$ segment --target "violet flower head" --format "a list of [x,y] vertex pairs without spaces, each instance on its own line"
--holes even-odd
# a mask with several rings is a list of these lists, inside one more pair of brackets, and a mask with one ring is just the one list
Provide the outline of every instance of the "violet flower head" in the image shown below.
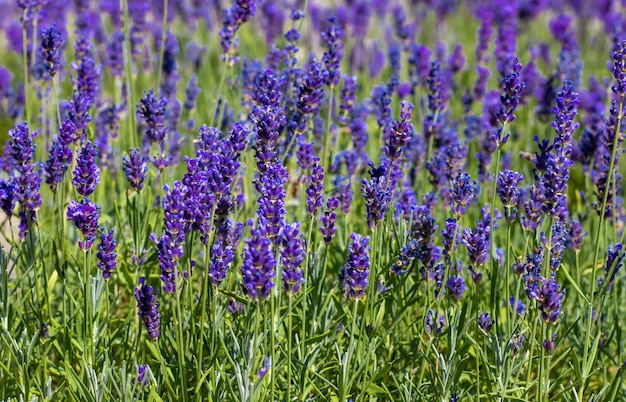
[[60,58],[61,48],[63,47],[64,41],[59,30],[57,29],[56,24],[54,24],[46,29],[41,29],[41,53],[47,70],[52,78],[55,76],[58,70],[60,63]]
[[522,67],[517,58],[513,58],[512,62],[511,71],[506,75],[502,81],[501,86],[500,105],[496,117],[500,125],[504,125],[515,120],[515,116],[514,113],[520,102],[522,92],[525,86],[524,82],[521,81],[520,74]]
[[557,334],[556,332],[552,335],[551,340],[546,339],[542,341],[542,346],[547,354],[552,354],[554,350],[556,345]]
[[218,288],[225,278],[230,265],[234,258],[234,253],[231,246],[224,247],[222,241],[217,240],[211,249],[211,258],[208,275],[211,279],[212,285]]
[[88,125],[93,120],[89,114],[89,110],[92,104],[92,99],[82,92],[75,89],[72,96],[66,105],[66,109],[68,114],[69,119],[73,124],[75,128],[75,134],[74,141],[85,138],[85,131]]
[[52,191],[56,192],[57,187],[63,179],[72,162],[73,156],[73,152],[70,146],[74,139],[74,135],[75,129],[73,124],[70,120],[66,120],[60,128],[58,136],[54,138],[50,149],[50,153],[45,165],[45,170],[46,182]]
[[326,45],[326,50],[323,55],[322,60],[328,72],[327,83],[332,86],[337,86],[340,78],[340,66],[343,55],[343,31],[339,25],[336,16],[332,16],[328,18],[329,28],[320,34]]
[[[38,134],[35,132],[29,132],[27,122],[17,124],[13,129],[9,130],[8,135],[10,139],[6,143],[4,149],[4,168],[13,174],[14,191],[13,193],[14,197],[20,204],[19,214],[20,220],[19,226],[20,232],[20,237],[23,238],[30,227],[36,220],[36,212],[40,207],[42,202],[40,192],[41,177],[35,170],[35,165],[33,162],[33,158],[36,147],[36,143],[33,138]],[[5,203],[10,204],[8,194]]]
[[345,125],[349,124],[352,118],[352,112],[354,108],[356,101],[356,93],[358,86],[355,76],[344,75],[343,79],[344,81],[344,85],[342,89],[340,94],[339,115],[337,116],[337,120],[340,124]]
[[476,272],[476,268],[483,266],[487,263],[489,256],[490,241],[489,234],[489,226],[483,227],[477,224],[474,230],[467,228],[464,229],[462,239],[462,243],[466,246],[471,264],[469,268],[472,273],[472,277],[475,283],[479,283],[482,278],[481,274]]
[[446,103],[448,99],[448,91],[447,84],[444,80],[444,74],[441,66],[439,62],[435,60],[431,64],[430,71],[427,80],[426,79],[428,90],[428,108],[431,113],[434,114],[442,112],[446,107]]
[[13,211],[15,207],[16,200],[15,195],[16,187],[13,180],[7,180],[3,178],[0,178],[0,209],[9,217],[13,216]]
[[364,238],[359,234],[353,232],[350,236],[350,243],[348,246],[349,255],[345,265],[341,268],[340,275],[343,290],[345,295],[353,299],[360,299],[365,295],[365,291],[368,284],[368,278],[370,265],[369,254],[369,236]]
[[388,183],[386,178],[388,169],[390,169],[389,160],[384,160],[376,169],[371,161],[369,163],[370,168],[369,172],[370,176],[370,180],[362,179],[361,191],[366,203],[367,217],[368,226],[372,228],[376,227],[383,219],[388,206],[391,201],[391,192],[388,187]]
[[116,259],[118,254],[115,251],[117,244],[114,238],[114,229],[110,229],[107,233],[102,227],[100,238],[100,243],[97,247],[99,251],[96,253],[97,261],[97,266],[101,269],[103,278],[106,280],[110,279],[111,275],[115,268],[117,263]]
[[411,121],[411,113],[413,108],[413,104],[402,100],[401,107],[400,120],[392,122],[391,131],[389,137],[389,143],[385,148],[385,152],[388,158],[393,162],[399,158],[403,149],[408,143],[413,133],[413,125]]
[[451,183],[451,188],[450,205],[457,219],[464,215],[470,205],[478,195],[479,191],[479,186],[475,179],[473,182],[468,172],[463,172],[454,177]]
[[561,290],[560,286],[556,281],[554,277],[553,277],[548,280],[541,278],[541,290],[536,299],[539,304],[538,307],[541,313],[542,320],[546,323],[552,325],[556,325],[561,312],[563,300],[564,300],[565,290]]
[[148,167],[139,148],[131,148],[128,156],[126,155],[122,156],[123,163],[123,169],[127,179],[132,189],[136,192],[141,192],[144,186],[144,182],[148,169]]
[[96,164],[96,158],[98,154],[97,150],[90,141],[86,141],[77,156],[76,162],[76,166],[73,172],[74,177],[72,181],[78,193],[85,197],[91,195],[99,181],[100,168]]
[[259,302],[267,298],[274,286],[275,273],[274,269],[276,262],[272,249],[270,240],[264,227],[251,228],[251,237],[244,240],[244,245],[242,255],[243,264],[241,269],[243,282],[242,289],[244,293],[255,301]]
[[497,193],[504,206],[504,218],[510,223],[514,222],[516,218],[519,195],[518,185],[523,179],[523,175],[517,172],[510,170],[505,170],[498,173],[496,188]]
[[78,240],[78,245],[81,250],[86,251],[92,247],[96,237],[98,228],[99,208],[95,203],[89,200],[89,198],[85,198],[79,202],[71,200],[68,205],[67,214],[68,220],[72,221],[83,236],[82,240]]
[[197,76],[194,74],[189,80],[185,92],[185,99],[184,106],[186,110],[191,110],[195,108],[196,99],[201,91],[198,86],[197,80]]
[[168,101],[168,99],[164,97],[157,97],[153,89],[151,89],[147,92],[143,90],[143,96],[138,104],[136,113],[146,125],[146,134],[150,143],[161,143],[165,137],[167,129],[165,121],[166,108]]
[[478,327],[484,331],[489,333],[493,326],[494,322],[494,321],[491,317],[487,312],[482,312],[479,316],[477,320]]
[[284,225],[284,217],[286,213],[285,206],[286,189],[285,189],[288,179],[288,173],[284,166],[280,163],[275,163],[267,167],[267,169],[256,182],[255,186],[260,195],[258,202],[259,206],[257,213],[259,220],[259,224],[265,228],[265,235],[272,240],[277,245],[280,241],[279,234],[281,229]]
[[335,233],[337,229],[335,225],[336,217],[336,210],[339,205],[339,201],[335,196],[328,198],[326,205],[326,209],[323,214],[320,218],[320,230],[323,236],[324,241],[326,245],[330,244]]
[[138,364],[137,371],[137,383],[144,387],[148,385],[150,380],[148,373],[150,369],[148,365],[146,364],[147,365]]
[[160,318],[161,316],[158,311],[159,303],[157,300],[156,296],[158,292],[154,290],[152,286],[146,285],[145,277],[141,277],[139,281],[139,287],[135,287],[134,296],[137,301],[138,311],[138,315],[143,322],[149,336],[154,340],[158,339],[159,334]]
[[290,297],[298,293],[301,284],[304,280],[301,266],[306,255],[305,250],[306,245],[303,236],[300,232],[300,223],[294,223],[289,225],[285,225],[281,233],[281,239],[282,247],[280,252],[283,269],[282,273],[284,285],[284,290],[287,294]]
[[256,13],[256,4],[258,0],[236,0],[232,6],[224,11],[222,28],[219,33],[221,39],[220,44],[228,62],[235,62],[235,59],[230,58],[236,49],[237,43],[234,37],[240,26],[249,21]]
[[160,278],[163,284],[162,285],[163,290],[167,293],[174,293],[176,289],[176,266],[179,259],[183,257],[184,252],[183,248],[179,241],[177,241],[177,236],[164,231],[158,241],[154,232],[151,236],[151,240],[156,244],[157,257],[159,261],[159,265],[161,272]]
[[462,298],[464,293],[467,289],[463,277],[453,275],[448,278],[446,285],[446,289],[448,293],[453,300],[458,301]]
[[298,89],[298,99],[296,105],[299,112],[306,115],[316,115],[319,111],[321,107],[324,93],[323,86],[328,80],[328,71],[322,67],[322,64],[314,60],[309,63],[308,71],[303,75],[301,84]]
[[102,60],[109,68],[112,75],[118,77],[122,77],[124,69],[124,55],[123,51],[124,37],[124,33],[121,31],[116,31],[111,34],[106,45],[106,57]]
[[612,55],[613,60],[614,64],[613,63],[612,73],[615,79],[615,83],[612,87],[612,90],[618,97],[623,98],[626,96],[626,39],[618,44]]

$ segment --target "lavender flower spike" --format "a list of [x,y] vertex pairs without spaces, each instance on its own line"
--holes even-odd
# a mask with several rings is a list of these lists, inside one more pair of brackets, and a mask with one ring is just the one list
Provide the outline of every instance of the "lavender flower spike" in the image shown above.
[[280,252],[283,269],[283,273],[284,289],[288,296],[292,296],[298,293],[300,288],[300,284],[304,281],[301,266],[304,260],[305,255],[305,243],[302,235],[299,230],[301,224],[297,223],[283,226],[281,235],[282,247]]
[[364,238],[359,234],[353,232],[350,236],[351,243],[348,247],[349,255],[345,265],[341,268],[340,275],[342,285],[345,295],[353,299],[361,299],[365,294],[365,290],[368,284],[368,280],[370,264],[369,257],[369,236]]
[[251,229],[251,238],[245,239],[245,243],[242,255],[243,263],[242,268],[243,290],[246,295],[258,302],[267,298],[270,294],[271,290],[274,286],[273,280],[275,276],[274,268],[276,263],[270,240],[268,239],[266,230],[262,226]]
[[156,292],[153,287],[145,284],[145,277],[141,277],[139,282],[140,286],[135,288],[134,294],[138,307],[138,315],[142,320],[149,335],[153,340],[157,339],[159,335],[160,315],[158,311],[159,303],[156,299],[157,290]]
[[148,167],[143,158],[142,154],[138,148],[131,148],[129,156],[123,155],[123,169],[130,185],[133,190],[140,193],[144,186],[144,181],[147,173]]
[[411,121],[411,113],[414,105],[410,102],[402,101],[401,107],[400,120],[393,122],[391,128],[391,132],[389,138],[389,144],[386,146],[385,151],[387,156],[392,162],[399,158],[403,148],[407,145],[413,132],[413,125]]
[[58,70],[60,62],[60,50],[64,43],[63,39],[59,30],[57,28],[55,23],[50,28],[41,30],[41,51],[47,71],[48,71],[51,77],[54,77]]
[[97,233],[99,213],[99,207],[88,198],[84,198],[80,203],[73,200],[69,202],[68,206],[67,215],[68,219],[74,223],[83,236],[83,240],[79,240],[78,243],[79,248],[84,251],[89,250],[93,245]]
[[157,97],[155,94],[153,88],[149,92],[144,91],[140,102],[137,106],[137,114],[143,121],[146,125],[146,134],[150,143],[159,143],[164,140],[166,133],[165,116],[168,100],[164,97]]
[[90,141],[87,141],[77,156],[76,166],[73,172],[74,176],[72,181],[78,193],[85,197],[89,196],[94,191],[96,186],[99,182],[99,177],[100,169],[96,164],[96,158],[98,154],[96,149]]
[[116,260],[117,254],[115,251],[117,245],[114,236],[114,230],[110,228],[108,232],[106,232],[103,227],[100,237],[100,244],[98,245],[97,260],[97,265],[102,271],[102,275],[105,280],[109,279],[116,266]]

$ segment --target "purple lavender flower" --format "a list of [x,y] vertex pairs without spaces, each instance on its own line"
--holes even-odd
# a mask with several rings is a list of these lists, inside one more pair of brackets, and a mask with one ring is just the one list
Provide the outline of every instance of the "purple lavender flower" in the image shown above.
[[115,251],[117,244],[114,238],[114,229],[110,229],[107,233],[102,227],[100,238],[100,243],[98,246],[98,251],[96,255],[97,259],[97,265],[102,271],[102,275],[105,280],[110,279],[111,275],[115,268],[117,263],[116,259],[117,255]]
[[298,99],[296,105],[299,112],[304,115],[316,115],[319,111],[321,107],[324,93],[323,86],[328,80],[328,71],[322,67],[322,64],[314,60],[309,63],[307,72],[303,75],[301,83],[298,88]]
[[63,179],[72,161],[73,156],[73,152],[70,146],[74,139],[74,135],[75,129],[73,124],[70,120],[66,120],[59,130],[59,135],[54,138],[50,149],[50,153],[45,165],[45,170],[46,182],[53,192],[56,192],[57,187]]
[[340,78],[340,66],[343,55],[343,31],[339,25],[336,16],[332,16],[328,18],[329,27],[326,31],[322,32],[321,36],[325,43],[327,49],[324,53],[322,60],[328,73],[327,83],[332,86],[337,86]]
[[213,286],[218,287],[226,277],[226,273],[230,265],[234,258],[234,253],[232,247],[228,245],[224,247],[223,243],[219,240],[217,240],[211,249],[211,258],[209,270],[209,275]]
[[92,99],[82,92],[77,90],[74,90],[73,94],[66,106],[69,119],[73,124],[75,128],[75,134],[74,141],[85,139],[85,131],[88,125],[93,120],[89,114],[89,110],[92,104]]
[[368,227],[372,228],[376,227],[383,219],[388,206],[391,200],[391,193],[386,178],[389,167],[389,160],[384,160],[376,169],[371,161],[369,162],[370,170],[370,180],[362,179],[361,191],[366,203]]
[[446,284],[446,288],[449,294],[454,300],[458,301],[462,298],[464,293],[467,289],[463,277],[459,276],[453,276],[455,275],[449,277]]
[[251,238],[245,239],[242,257],[243,263],[242,267],[243,293],[257,302],[259,302],[267,298],[270,294],[271,290],[274,286],[273,280],[275,276],[274,268],[276,264],[275,258],[271,246],[271,242],[264,227],[251,228]]
[[16,201],[15,194],[16,189],[15,184],[12,180],[7,180],[3,178],[0,178],[0,208],[9,218],[12,216]]
[[472,183],[469,173],[465,172],[459,174],[452,180],[451,187],[450,205],[457,219],[464,215],[468,207],[477,196],[479,192],[479,188],[478,183],[474,180]]
[[524,335],[516,334],[515,334],[512,339],[510,345],[511,350],[513,354],[517,354],[522,350],[524,341],[527,339]]
[[489,234],[489,226],[484,226],[477,224],[473,231],[471,228],[465,228],[463,232],[462,242],[467,248],[470,261],[471,264],[469,268],[472,273],[472,278],[475,283],[478,284],[482,278],[482,274],[476,272],[476,269],[486,264],[488,260],[489,256],[490,241]]
[[130,185],[133,190],[140,193],[144,186],[144,181],[147,173],[148,167],[144,160],[143,156],[138,148],[131,148],[130,151],[129,156],[123,155],[123,169]]
[[164,97],[157,97],[155,94],[153,88],[147,92],[143,90],[143,96],[137,106],[137,115],[142,119],[146,126],[146,134],[150,143],[160,143],[164,140],[167,130],[165,122],[166,107],[168,103],[168,99]]
[[111,34],[106,45],[106,56],[103,60],[104,64],[108,66],[112,75],[118,77],[122,77],[124,68],[124,55],[123,51],[124,37],[124,33],[121,31],[116,31]]
[[150,379],[148,374],[149,370],[150,370],[148,365],[146,364],[147,365],[138,364],[137,371],[137,383],[145,387],[149,384]]
[[496,191],[504,206],[504,218],[510,223],[514,222],[516,218],[519,195],[518,185],[523,179],[523,175],[517,172],[510,170],[504,170],[498,174]]
[[413,108],[413,104],[402,100],[401,107],[400,120],[392,122],[391,131],[389,137],[389,142],[385,148],[385,152],[388,158],[393,162],[399,158],[403,149],[408,143],[413,132],[413,125],[411,121],[411,112]]
[[477,320],[477,321],[478,326],[484,331],[489,333],[492,328],[494,323],[494,321],[491,317],[487,312],[482,312],[479,316]]
[[92,56],[92,46],[87,33],[79,30],[75,44],[75,53],[77,58],[77,62],[71,64],[75,72],[75,76],[73,76],[71,81],[75,88],[87,98],[93,100],[97,99],[100,85],[100,69],[96,64]]
[[335,233],[337,229],[335,225],[336,217],[336,212],[335,212],[339,205],[339,200],[335,197],[329,197],[326,203],[326,209],[323,214],[320,218],[320,230],[323,236],[324,241],[326,245],[330,244]]
[[194,110],[195,106],[196,99],[200,92],[201,92],[197,84],[197,76],[194,74],[189,80],[185,92],[185,101],[184,106],[186,110]]
[[241,313],[244,309],[245,305],[233,297],[229,297],[229,302],[227,308],[230,313],[234,315]]
[[265,235],[277,245],[280,241],[279,234],[281,229],[284,225],[284,217],[286,213],[284,202],[286,195],[286,191],[285,187],[288,180],[288,174],[285,168],[281,163],[277,162],[267,167],[267,169],[255,183],[256,189],[260,195],[258,202],[259,206],[257,213],[260,226],[264,226],[266,232]]
[[263,379],[267,373],[271,368],[272,367],[270,358],[268,357],[264,360],[264,364],[262,368],[258,371],[257,376],[259,379]]
[[525,307],[524,303],[519,298],[516,302],[516,299],[512,297],[510,298],[509,299],[509,306],[510,306],[512,310],[514,310],[517,316],[521,316],[525,311]]
[[489,57],[486,53],[489,47],[489,43],[493,34],[493,30],[492,25],[494,17],[492,10],[487,7],[479,7],[477,11],[477,16],[480,21],[480,25],[477,32],[478,36],[476,47],[476,58],[477,62],[482,63],[488,62]]
[[297,223],[284,226],[281,235],[281,239],[282,247],[280,251],[283,268],[282,272],[285,292],[290,297],[298,293],[300,288],[300,284],[304,281],[301,266],[306,255],[304,248],[306,246],[302,235],[299,230],[301,224]]
[[429,309],[426,315],[425,320],[425,329],[428,334],[435,333],[435,335],[439,335],[442,331],[444,327],[444,323],[445,317],[442,315],[439,316],[438,321],[438,325],[436,325],[434,319],[435,313],[433,309]]
[[237,48],[237,42],[235,38],[235,35],[241,25],[249,21],[251,17],[255,15],[256,11],[256,6],[257,0],[236,0],[234,4],[229,8],[225,10],[223,17],[223,26],[219,33],[221,39],[220,44],[227,62],[232,63],[236,62],[234,55]]
[[79,202],[72,200],[68,203],[67,218],[74,223],[77,229],[81,232],[83,239],[78,241],[78,245],[81,250],[86,251],[92,247],[96,237],[98,228],[99,208],[95,203],[89,200],[89,198],[85,198]]
[[448,90],[447,85],[444,81],[443,72],[440,63],[434,60],[431,64],[430,71],[427,79],[428,93],[428,108],[433,115],[442,112],[446,107],[446,103],[448,99]]
[[86,141],[77,156],[76,162],[76,166],[73,172],[74,177],[72,181],[78,193],[85,197],[91,195],[99,181],[100,168],[96,164],[96,158],[98,153],[90,141]]
[[[23,238],[30,227],[36,220],[36,212],[40,207],[42,202],[40,192],[41,177],[35,170],[33,159],[36,147],[36,143],[33,138],[38,134],[35,132],[30,133],[27,122],[16,124],[15,128],[11,129],[8,134],[9,138],[4,148],[4,169],[13,173],[14,193],[14,197],[20,204],[20,208],[19,212],[20,222],[19,226],[20,232],[20,237]],[[6,203],[10,204],[7,199]]]
[[510,72],[506,75],[502,81],[501,86],[500,104],[496,116],[499,127],[496,127],[496,132],[494,135],[494,140],[499,148],[508,141],[508,134],[503,136],[503,132],[504,125],[515,120],[514,113],[520,103],[521,95],[525,85],[520,79],[520,72],[522,67],[517,58],[513,58]]
[[344,86],[341,91],[340,95],[339,114],[337,117],[338,122],[343,125],[347,125],[352,119],[352,112],[354,108],[356,101],[356,93],[358,86],[356,78],[345,74],[343,78],[344,82]]
[[621,186],[620,182],[621,176],[618,169],[620,152],[615,153],[613,168],[613,172],[610,172],[611,161],[614,147],[618,149],[624,137],[621,132],[617,132],[619,117],[620,112],[616,100],[613,99],[606,124],[606,128],[603,132],[600,138],[600,146],[596,153],[596,163],[591,175],[595,187],[594,192],[597,198],[596,210],[600,215],[605,198],[606,202],[603,219],[613,217],[616,211],[613,211],[613,202],[619,204],[619,200],[614,200],[614,195],[620,194]]
[[137,301],[138,311],[138,315],[142,320],[149,336],[154,340],[158,339],[159,334],[160,318],[161,316],[158,311],[159,303],[156,298],[157,292],[152,286],[146,285],[145,277],[141,277],[139,281],[140,286],[135,288],[134,295]]
[[611,70],[615,79],[615,83],[612,87],[612,92],[622,99],[626,96],[626,40],[619,43],[616,47],[612,55],[613,60],[614,62],[613,67]]
[[47,29],[41,29],[41,53],[47,70],[52,78],[55,76],[58,70],[60,63],[60,57],[61,49],[64,45],[64,41],[59,30],[57,29],[56,24],[54,24]]
[[546,352],[548,354],[552,354],[555,348],[555,345],[557,337],[557,333],[554,333],[551,338],[551,340],[546,339],[542,341],[542,346]]
[[556,281],[554,277],[553,277],[548,280],[541,278],[541,289],[535,299],[539,303],[538,307],[541,313],[542,320],[547,324],[556,325],[561,311],[565,293],[565,290],[561,290],[560,286]]
[[359,234],[353,232],[350,236],[350,243],[348,246],[349,255],[345,265],[341,268],[340,275],[343,290],[346,296],[357,300],[361,298],[365,295],[365,291],[368,284],[368,280],[370,264],[369,257],[369,236],[364,238]]
[[310,183],[306,190],[307,198],[307,209],[310,216],[314,217],[322,206],[323,202],[324,169],[320,164],[319,158],[316,158],[312,169]]

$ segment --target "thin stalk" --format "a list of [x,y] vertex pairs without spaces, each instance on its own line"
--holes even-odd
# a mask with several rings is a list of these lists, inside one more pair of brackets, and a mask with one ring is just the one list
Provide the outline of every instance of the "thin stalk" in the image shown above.
[[84,315],[85,322],[84,323],[84,335],[85,339],[84,352],[87,362],[91,367],[93,364],[92,327],[92,320],[93,318],[91,302],[91,273],[89,267],[88,258],[89,250],[83,250],[83,268],[84,304],[85,308]]
[[132,75],[132,60],[130,34],[129,16],[128,5],[128,0],[120,0],[120,7],[123,12],[124,53],[125,79],[126,89],[126,93],[128,101],[127,103],[128,125],[128,138],[130,146],[135,146],[136,142],[135,127],[135,120],[133,96]]
[[[475,354],[476,364],[476,401],[480,402],[480,366],[479,351],[477,350]],[[475,315],[477,318],[479,311],[479,301],[480,301],[478,284],[475,288]]]
[[293,299],[292,295],[288,295],[288,309],[287,313],[288,327],[288,347],[287,370],[287,376],[286,397],[286,401],[289,402],[291,401],[291,373],[292,351],[292,299]]
[[29,122],[29,107],[28,109],[29,101],[29,79],[28,52],[27,25],[26,25],[28,9],[25,9],[23,14],[22,33],[22,40],[23,44],[22,48],[23,54],[23,70],[24,92],[24,110],[25,120]]
[[176,342],[178,357],[178,363],[179,375],[182,381],[182,400],[186,402],[189,400],[189,397],[187,385],[187,374],[185,370],[184,359],[184,348],[183,350],[184,339],[182,322],[183,318],[182,315],[180,299],[180,295],[182,291],[182,282],[181,285],[177,287],[176,292],[176,301],[177,327],[177,342]]
[[325,174],[328,174],[330,162],[329,163],[330,154],[329,156],[330,131],[331,125],[333,104],[334,98],[334,86],[335,85],[331,84],[330,89],[330,94],[327,114],[326,129],[323,146],[323,160],[322,162],[324,169]]

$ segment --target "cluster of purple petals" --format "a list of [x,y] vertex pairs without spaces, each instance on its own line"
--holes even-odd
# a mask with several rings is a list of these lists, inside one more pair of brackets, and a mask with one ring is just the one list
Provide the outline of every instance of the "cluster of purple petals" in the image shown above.
[[496,185],[496,190],[499,197],[504,206],[504,217],[510,224],[516,220],[517,212],[517,206],[519,198],[519,191],[518,187],[524,176],[517,172],[510,170],[506,170],[499,172]]
[[294,223],[289,225],[284,225],[281,235],[281,241],[282,247],[280,252],[283,269],[282,273],[284,286],[284,291],[290,296],[297,294],[300,288],[300,284],[304,281],[303,274],[301,267],[306,255],[305,250],[306,245],[303,236],[300,232],[300,223]]
[[73,177],[72,182],[77,192],[82,196],[87,197],[93,193],[97,184],[99,183],[100,168],[96,165],[96,158],[98,154],[97,150],[90,141],[86,141],[76,157],[76,166],[73,172]]
[[[616,275],[622,267],[626,254],[623,250],[623,247],[621,243],[618,243],[614,245],[609,245],[607,252],[607,256],[604,269],[606,277],[608,277],[608,282],[605,286],[609,289],[611,288],[615,280]],[[606,278],[602,277],[598,279],[598,287],[602,289],[605,279]]]
[[422,264],[420,271],[422,278],[426,279],[428,275],[435,267],[440,258],[440,247],[435,245],[434,241],[438,227],[435,222],[431,209],[427,204],[417,206],[413,214],[413,224],[410,237],[416,240],[418,245],[417,252],[417,257]]
[[45,169],[46,183],[54,193],[63,179],[71,164],[73,157],[73,153],[71,146],[74,139],[74,135],[75,129],[73,123],[67,119],[59,129],[59,134],[53,140],[49,152],[49,156],[45,165]]
[[320,218],[320,231],[322,234],[325,245],[329,245],[337,229],[335,225],[336,219],[336,211],[339,206],[339,199],[333,196],[328,198],[326,204],[326,209],[323,214]]
[[358,86],[356,77],[345,75],[343,76],[344,85],[340,93],[339,114],[337,118],[338,123],[345,125],[349,124],[352,117],[351,115],[355,105],[356,101],[356,93]]
[[448,278],[446,285],[446,289],[448,293],[452,299],[457,301],[462,299],[464,293],[467,289],[464,278],[459,275],[453,275]]
[[155,93],[153,89],[152,89],[147,92],[145,90],[139,104],[137,104],[137,114],[142,120],[146,127],[146,134],[147,138],[150,143],[162,143],[165,138],[167,130],[165,119],[168,100],[166,97],[158,97]]
[[343,56],[343,32],[335,16],[328,17],[329,28],[326,31],[322,32],[321,36],[326,46],[326,50],[323,55],[322,60],[328,72],[327,83],[333,86],[337,86],[341,77],[340,66]]
[[464,228],[462,239],[462,243],[466,246],[471,265],[469,267],[474,283],[478,284],[482,278],[482,274],[476,270],[487,263],[489,257],[490,241],[490,229],[488,224],[484,225],[479,222],[473,230],[469,228]]
[[225,245],[219,240],[217,240],[211,249],[211,257],[208,276],[211,280],[213,286],[219,287],[222,282],[225,278],[230,265],[234,258],[234,251],[230,245]]
[[111,275],[115,268],[117,263],[116,259],[118,254],[115,251],[117,244],[114,238],[114,230],[110,229],[106,231],[102,227],[100,238],[100,243],[97,247],[99,251],[96,253],[97,261],[97,266],[101,269],[103,278],[106,280],[110,279]]
[[311,170],[310,183],[306,190],[307,198],[307,209],[310,216],[314,217],[321,208],[323,204],[324,171],[323,166],[321,166],[319,158],[316,158],[314,162]]
[[[27,123],[18,123],[8,134],[9,138],[4,148],[4,169],[11,174],[10,184],[5,182],[4,189],[7,193],[3,201],[5,212],[12,207],[14,200],[18,201],[20,205],[19,214],[20,221],[19,225],[20,237],[24,237],[29,228],[36,220],[36,212],[42,204],[40,192],[41,177],[35,169],[33,161],[36,145],[34,138],[38,133],[30,132]],[[13,195],[8,195],[11,190]]]
[[[92,45],[90,39],[90,32],[84,29],[78,27],[76,31],[77,38],[74,47],[77,60],[72,64],[75,74],[72,78],[72,83],[75,89],[89,99],[93,101],[98,98],[100,83],[100,69],[97,65],[92,55]],[[81,14],[77,22],[80,22]]]
[[368,279],[370,266],[369,255],[369,238],[353,232],[350,236],[350,243],[348,246],[349,255],[345,265],[341,269],[340,274],[340,278],[345,295],[353,299],[360,299],[365,295],[365,291],[368,284]]
[[482,312],[479,316],[477,320],[478,327],[484,331],[489,333],[493,326],[494,322],[494,321],[491,317],[487,312]]
[[251,17],[255,15],[256,11],[256,4],[258,0],[236,0],[232,6],[224,11],[222,22],[223,22],[222,28],[219,33],[220,37],[220,44],[225,55],[232,53],[236,50],[237,46],[235,35],[239,28],[245,23],[249,21]]
[[429,310],[426,315],[425,320],[425,329],[428,334],[433,334],[438,335],[444,330],[445,319],[444,315],[439,315],[437,324],[435,324],[435,314],[434,310],[430,309]]
[[268,237],[274,244],[278,245],[280,241],[279,234],[285,223],[284,219],[286,212],[284,202],[286,195],[286,191],[285,187],[288,179],[288,174],[286,169],[282,164],[277,162],[268,166],[264,173],[260,177],[255,184],[256,189],[260,196],[258,200],[259,207],[257,212],[257,216],[259,220],[259,225],[264,227]]
[[557,282],[553,273],[548,280],[542,275],[543,253],[543,246],[527,254],[526,263],[516,268],[517,271],[522,273],[525,283],[525,292],[528,298],[536,301],[543,321],[548,324],[552,325],[556,324],[560,315],[565,293]]
[[123,166],[123,170],[131,187],[134,191],[139,192],[143,189],[148,167],[141,152],[138,148],[131,148],[128,156],[124,155],[122,159]]
[[392,192],[388,183],[388,171],[390,167],[388,160],[384,160],[378,167],[374,167],[373,162],[369,162],[370,169],[369,170],[370,180],[362,179],[361,190],[366,206],[368,227],[375,228],[383,219],[392,196]]
[[141,277],[139,281],[139,287],[135,287],[134,296],[137,301],[138,313],[139,318],[142,320],[149,336],[154,340],[158,339],[159,334],[160,318],[161,316],[158,311],[159,303],[157,300],[156,296],[158,292],[151,286],[146,284],[145,277]]
[[451,184],[450,205],[457,219],[464,215],[470,205],[478,195],[479,191],[479,187],[476,181],[471,181],[471,178],[467,171],[459,174],[453,179]]
[[94,244],[98,229],[99,209],[101,208],[87,198],[85,198],[79,202],[71,200],[68,205],[67,214],[68,220],[73,222],[82,235],[82,239],[78,240],[78,245],[81,250],[86,251],[90,249]]
[[88,125],[92,120],[92,119],[89,113],[92,103],[92,99],[82,92],[75,89],[66,106],[66,109],[69,119],[75,127],[75,134],[74,141],[76,141],[84,139],[86,135],[86,129]]
[[274,269],[276,262],[272,248],[272,243],[267,236],[267,232],[263,226],[251,228],[251,237],[244,240],[244,245],[242,255],[242,291],[249,297],[258,302],[267,298],[274,286],[275,273]]
[[411,121],[411,113],[413,108],[413,104],[402,100],[401,107],[400,120],[392,122],[389,138],[389,141],[385,148],[385,155],[393,162],[399,158],[403,149],[408,143],[413,133],[413,125]]
[[54,24],[46,29],[41,29],[41,54],[47,70],[51,77],[55,76],[59,68],[61,61],[60,59],[61,55],[61,48],[63,47],[64,43],[61,33],[56,26],[56,24]]

